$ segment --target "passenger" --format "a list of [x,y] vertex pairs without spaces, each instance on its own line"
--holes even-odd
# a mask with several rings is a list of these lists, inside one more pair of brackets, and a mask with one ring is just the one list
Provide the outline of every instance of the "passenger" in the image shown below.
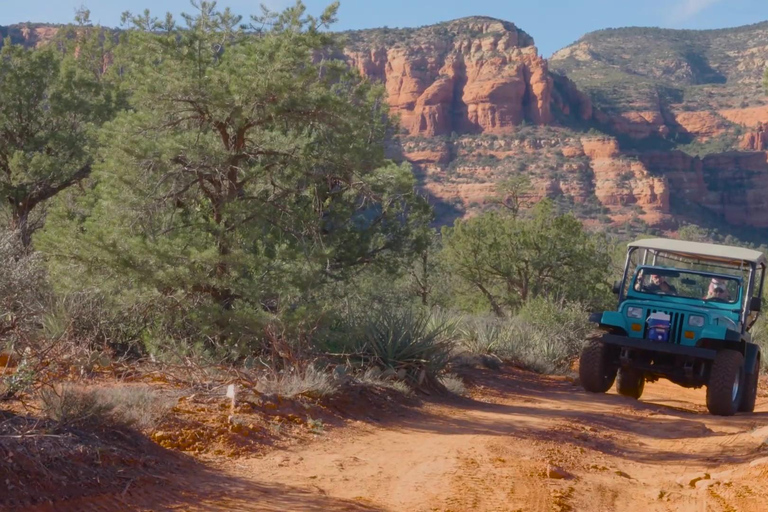
[[708,288],[708,291],[703,300],[718,299],[727,302],[731,301],[730,293],[728,291],[725,280],[717,278],[712,278]]

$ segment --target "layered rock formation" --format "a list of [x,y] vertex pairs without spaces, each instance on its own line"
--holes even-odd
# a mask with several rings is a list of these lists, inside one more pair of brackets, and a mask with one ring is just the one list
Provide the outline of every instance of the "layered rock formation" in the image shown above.
[[59,27],[55,25],[31,24],[21,24],[5,27],[0,27],[0,36],[2,36],[2,40],[0,40],[0,47],[4,38],[9,38],[13,44],[17,44],[32,48],[40,46],[52,40],[58,32]]
[[740,143],[740,149],[751,151],[762,151],[768,149],[768,129],[760,122],[757,127],[743,136]]
[[364,41],[346,50],[348,61],[364,75],[384,83],[393,112],[399,115],[403,127],[412,135],[432,136],[469,133],[508,133],[524,121],[536,124],[548,124],[552,122],[551,106],[553,81],[548,70],[546,60],[539,56],[531,38],[512,24],[490,19],[479,18],[454,22],[446,25],[446,33],[432,37],[428,33],[420,37],[417,30],[409,42],[388,47],[375,41]]
[[638,155],[645,166],[653,172],[664,176],[667,181],[671,197],[682,205],[697,205],[721,217],[727,222],[734,225],[768,228],[768,152],[731,152],[708,155],[703,158],[693,157],[679,151],[673,152],[646,152]]

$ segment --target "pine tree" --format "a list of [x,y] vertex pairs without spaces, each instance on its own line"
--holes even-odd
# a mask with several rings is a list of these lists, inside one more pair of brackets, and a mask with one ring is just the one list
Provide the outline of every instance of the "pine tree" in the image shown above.
[[[10,215],[10,228],[18,231],[25,246],[30,246],[32,233],[41,226],[44,215],[41,206],[58,193],[88,176],[92,168],[96,128],[113,115],[118,105],[117,98],[105,81],[87,71],[85,49],[101,45],[100,28],[81,32],[81,37],[69,47],[63,44],[52,44],[39,49],[26,49],[6,41],[0,53],[0,195]],[[77,47],[83,48],[82,52],[75,51]]]
[[196,15],[184,15],[181,27],[169,16],[162,21],[145,14],[124,17],[131,25],[120,45],[120,63],[132,107],[102,129],[100,158],[94,173],[92,190],[74,207],[60,209],[43,242],[49,253],[59,255],[59,276],[93,277],[100,287],[113,286],[117,293],[156,293],[199,301],[209,323],[225,333],[234,317],[256,318],[262,312],[285,314],[320,300],[325,282],[342,281],[370,267],[390,271],[425,242],[429,207],[414,191],[415,183],[409,166],[393,164],[385,158],[384,142],[395,129],[388,119],[382,89],[366,81],[339,59],[336,37],[324,29],[335,19],[336,3],[317,18],[307,15],[301,2],[279,14],[268,13],[253,19],[249,31],[242,29],[242,19],[210,2],[199,2]]

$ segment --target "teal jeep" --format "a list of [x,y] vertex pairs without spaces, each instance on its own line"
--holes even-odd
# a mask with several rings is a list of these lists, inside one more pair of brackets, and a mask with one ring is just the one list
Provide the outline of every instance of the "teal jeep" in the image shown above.
[[638,399],[642,394],[645,382],[665,378],[684,387],[707,387],[706,402],[711,414],[729,416],[739,411],[752,412],[755,406],[761,355],[759,347],[752,342],[748,331],[755,322],[760,311],[766,265],[766,259],[761,252],[736,247],[663,239],[647,239],[630,243],[622,280],[614,283],[614,291],[618,296],[618,310],[592,314],[590,320],[600,325],[601,335],[587,342],[580,355],[579,369],[580,381],[586,391],[600,393],[608,391],[615,381],[618,394]]

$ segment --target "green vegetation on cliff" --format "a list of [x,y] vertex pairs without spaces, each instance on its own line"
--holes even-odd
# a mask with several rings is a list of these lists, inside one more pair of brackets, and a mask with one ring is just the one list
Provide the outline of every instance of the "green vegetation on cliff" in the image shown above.
[[678,30],[651,28],[625,28],[601,30],[587,34],[573,44],[555,53],[550,61],[552,70],[566,74],[582,89],[590,93],[598,106],[607,110],[643,110],[643,105],[657,108],[660,100],[668,104],[681,104],[684,110],[715,110],[760,105],[765,103],[761,80],[768,54],[768,21],[757,24],[720,30]]

